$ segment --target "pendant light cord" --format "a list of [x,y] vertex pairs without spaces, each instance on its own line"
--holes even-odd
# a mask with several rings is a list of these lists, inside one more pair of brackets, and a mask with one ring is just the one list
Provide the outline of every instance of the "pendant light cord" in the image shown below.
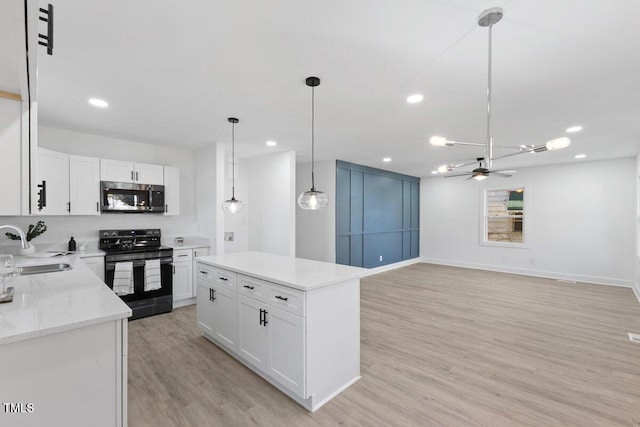
[[235,123],[232,123],[232,200],[235,200]]
[[312,86],[312,92],[311,115],[311,128],[312,150],[312,169],[311,173],[312,177],[312,186],[311,191],[315,191],[314,170],[315,159],[314,152],[314,139],[315,111],[314,107],[315,103],[315,87]]

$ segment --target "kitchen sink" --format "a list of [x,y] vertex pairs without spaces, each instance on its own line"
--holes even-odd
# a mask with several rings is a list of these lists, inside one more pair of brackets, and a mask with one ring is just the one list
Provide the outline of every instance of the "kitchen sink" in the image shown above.
[[51,264],[15,267],[15,273],[19,275],[30,275],[39,274],[50,273],[54,272],[67,271],[72,269],[71,265],[66,263],[55,263]]

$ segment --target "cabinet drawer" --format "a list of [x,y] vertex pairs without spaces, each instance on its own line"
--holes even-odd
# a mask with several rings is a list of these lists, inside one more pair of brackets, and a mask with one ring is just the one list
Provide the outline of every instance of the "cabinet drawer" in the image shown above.
[[198,263],[196,269],[196,274],[197,280],[201,281],[209,285],[215,283],[215,273],[216,275],[215,269],[209,266],[203,265],[205,264]]
[[262,302],[266,302],[266,293],[269,283],[252,277],[242,275],[238,275],[238,293],[245,295]]
[[305,303],[304,292],[299,290],[271,283],[269,282],[267,292],[267,303],[297,315],[301,316],[305,316]]
[[233,272],[221,269],[215,268],[214,279],[214,283],[224,287],[225,288],[235,291],[236,289],[237,274]]
[[192,250],[190,249],[174,249],[173,254],[173,262],[193,261],[192,260]]

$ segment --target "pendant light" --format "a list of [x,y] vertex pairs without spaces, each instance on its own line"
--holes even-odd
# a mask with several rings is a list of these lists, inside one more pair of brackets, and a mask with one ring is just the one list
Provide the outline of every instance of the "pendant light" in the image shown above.
[[302,209],[309,210],[316,210],[325,208],[328,204],[328,196],[324,192],[316,190],[315,186],[314,173],[315,160],[314,153],[314,138],[315,112],[314,108],[315,100],[315,87],[319,86],[321,80],[317,77],[308,77],[306,80],[306,85],[312,88],[311,109],[311,152],[312,156],[311,173],[311,180],[312,182],[310,190],[300,194],[298,198],[298,204]]
[[244,204],[240,201],[235,198],[235,124],[240,121],[236,118],[228,118],[228,122],[232,123],[232,195],[231,199],[225,201],[222,205],[222,209],[225,213],[232,214],[238,213],[244,209]]

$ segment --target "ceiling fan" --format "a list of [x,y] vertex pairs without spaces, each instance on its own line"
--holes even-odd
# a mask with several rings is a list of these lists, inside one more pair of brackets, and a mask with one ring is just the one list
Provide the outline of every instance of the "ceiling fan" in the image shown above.
[[[525,153],[536,153],[565,148],[570,145],[570,139],[566,137],[555,138],[540,145],[528,145],[512,146],[494,145],[491,135],[491,99],[492,77],[492,27],[501,20],[504,14],[502,8],[497,7],[483,11],[478,18],[478,25],[489,29],[487,104],[487,133],[485,143],[462,142],[449,140],[441,136],[434,136],[430,138],[430,143],[435,146],[451,146],[462,145],[484,147],[484,156],[470,162],[457,164],[452,163],[443,165],[438,168],[439,173],[446,174],[456,169],[474,164],[478,162],[479,166],[471,171],[467,171],[457,174],[448,174],[443,177],[471,176],[467,179],[483,180],[492,175],[508,178],[517,171],[513,170],[492,171],[493,161]],[[494,148],[508,149],[516,151],[499,157],[494,156]]]
[[[467,180],[472,179],[479,180],[483,180],[487,178],[491,175],[499,176],[505,178],[509,178],[518,171],[512,170],[491,170],[484,167],[485,160],[482,156],[476,159],[478,163],[478,167],[470,171],[466,171],[455,174],[444,175],[445,178],[464,176],[468,176]],[[458,167],[465,166],[463,165],[453,165]],[[450,170],[446,170],[445,173]],[[467,165],[472,163],[468,163]]]

